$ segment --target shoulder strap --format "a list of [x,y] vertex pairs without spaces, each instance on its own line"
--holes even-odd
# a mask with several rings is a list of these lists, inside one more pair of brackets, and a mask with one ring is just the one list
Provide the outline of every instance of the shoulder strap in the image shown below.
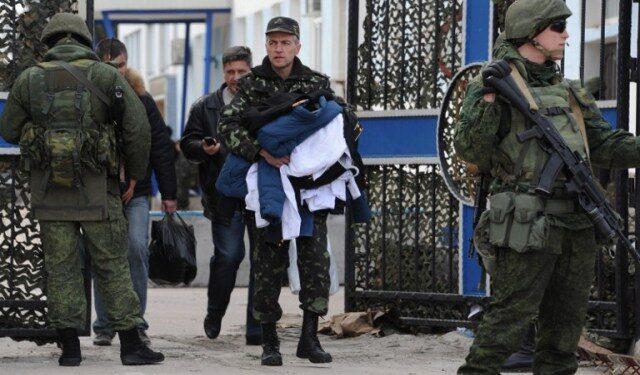
[[91,93],[95,95],[108,107],[112,106],[111,100],[76,68],[70,64],[65,61],[57,60],[51,62],[61,67],[71,74],[71,75],[88,88]]
[[569,95],[568,95],[570,107],[572,112],[575,117],[579,127],[585,146],[587,157],[587,159],[591,159],[590,158],[589,146],[586,131],[586,127],[582,110],[581,109],[573,92],[573,90],[569,89]]
[[510,63],[511,69],[511,74],[516,84],[527,100],[529,104],[531,110],[536,111],[540,110],[534,99],[524,79],[518,70],[516,66],[512,63]]

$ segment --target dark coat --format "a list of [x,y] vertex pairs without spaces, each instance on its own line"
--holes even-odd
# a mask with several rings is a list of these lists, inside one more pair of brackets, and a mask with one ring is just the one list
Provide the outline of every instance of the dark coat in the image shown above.
[[167,130],[167,127],[155,102],[149,93],[145,89],[143,79],[134,71],[129,69],[125,76],[126,79],[140,99],[144,106],[151,130],[151,139],[150,160],[145,178],[137,182],[133,197],[151,195],[151,176],[152,168],[155,173],[163,200],[175,200],[177,195],[176,176],[174,162],[174,144],[171,139]]
[[[221,142],[221,138],[218,134],[217,126],[221,110],[224,106],[223,92],[227,84],[223,84],[218,90],[213,93],[203,96],[194,102],[190,110],[186,126],[180,144],[181,150],[188,160],[198,163],[199,171],[199,179],[202,192],[202,203],[206,217],[213,221],[217,219],[217,211],[221,195],[216,191],[215,184],[224,163],[227,154],[227,150],[223,143],[219,152],[213,155],[206,154],[202,147],[202,141],[204,137],[211,136]],[[233,205],[238,202],[234,198]],[[224,198],[229,201],[232,198]]]

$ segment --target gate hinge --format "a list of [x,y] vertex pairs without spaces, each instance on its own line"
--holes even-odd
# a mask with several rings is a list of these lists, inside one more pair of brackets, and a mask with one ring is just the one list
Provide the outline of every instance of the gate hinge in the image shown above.
[[630,61],[630,67],[629,65],[630,70],[630,74],[629,78],[631,82],[635,82],[638,83],[639,74],[638,67],[638,58],[631,58]]

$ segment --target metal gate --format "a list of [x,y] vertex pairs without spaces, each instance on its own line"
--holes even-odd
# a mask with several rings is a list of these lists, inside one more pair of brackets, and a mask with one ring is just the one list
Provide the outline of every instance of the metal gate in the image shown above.
[[[463,267],[470,262],[465,247],[471,225],[466,218],[470,207],[461,203],[447,188],[441,176],[441,166],[436,160],[427,158],[421,163],[403,162],[403,158],[368,158],[366,145],[363,155],[368,164],[369,192],[374,219],[367,226],[347,225],[345,304],[347,311],[384,307],[396,309],[406,324],[434,327],[472,326],[467,318],[471,305],[486,303],[488,298],[464,286],[473,269]],[[467,63],[488,59],[488,52],[472,48],[477,41],[497,36],[508,1],[420,0],[350,0],[347,99],[361,111],[365,130],[361,141],[368,145],[370,133],[377,139],[386,139],[377,132],[390,137],[405,125],[404,118],[413,116],[426,126],[442,103],[446,89],[451,80]],[[593,93],[601,99],[598,103],[605,118],[620,129],[629,129],[629,78],[637,82],[637,60],[630,56],[631,34],[637,39],[637,30],[632,32],[632,5],[630,1],[600,1],[572,0],[570,6],[579,6],[581,12],[574,12],[580,34],[571,36],[571,41],[580,40],[572,61],[563,62],[562,66],[568,73],[577,66],[580,71],[571,74],[585,82],[593,71],[602,78]],[[626,252],[603,248],[598,255],[588,317],[588,329],[614,337],[627,338],[640,331],[640,314],[636,314],[640,300],[640,273],[635,273]],[[624,220],[629,224],[630,196],[636,205],[640,200],[640,186],[631,184],[626,171],[610,173],[603,171],[603,182],[612,181],[609,189]],[[613,48],[609,15],[618,17],[617,39]],[[386,123],[384,127],[368,118],[394,117],[394,113],[404,120]],[[639,237],[640,229],[632,224],[628,229]],[[490,21],[478,24],[486,14]],[[607,83],[604,77],[618,77]],[[601,22],[594,28],[594,17]]]
[[[42,343],[53,340],[57,335],[56,331],[47,327],[47,296],[46,273],[44,267],[44,253],[40,240],[38,223],[32,218],[30,210],[30,196],[27,177],[19,171],[19,150],[0,139],[0,337],[11,337],[15,339],[27,339]],[[38,39],[48,19],[57,12],[77,10],[78,0],[57,0],[42,2],[35,2],[24,0],[0,0],[0,68],[0,115],[6,99],[6,93],[19,73],[26,68],[35,64],[47,50]],[[85,268],[85,295],[88,301],[87,323],[80,335],[89,335],[90,331],[91,303],[91,289],[88,259]],[[88,13],[93,11],[91,6],[87,6]],[[89,0],[86,5],[93,3]]]

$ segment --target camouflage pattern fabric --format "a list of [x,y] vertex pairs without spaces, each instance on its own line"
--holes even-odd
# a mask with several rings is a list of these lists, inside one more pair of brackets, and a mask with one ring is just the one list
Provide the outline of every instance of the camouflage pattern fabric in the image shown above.
[[[40,227],[47,274],[47,288],[49,323],[52,328],[84,328],[86,305],[81,269],[80,255],[75,248],[82,229],[98,279],[98,284],[106,303],[107,314],[116,330],[126,330],[141,324],[139,300],[133,291],[126,253],[127,247],[126,227],[117,185],[117,176],[110,176],[108,185],[113,195],[106,196],[108,219],[103,221],[40,221]],[[88,77],[106,96],[114,98],[116,85],[123,88],[124,108],[122,127],[123,153],[122,157],[128,176],[142,181],[146,174],[150,150],[150,129],[145,110],[136,94],[114,67],[101,63],[91,49],[71,39],[63,39],[46,53],[44,61],[61,60],[72,63],[79,60],[95,60],[89,69]],[[24,127],[40,123],[41,112],[33,111],[30,88],[31,77],[42,67],[33,67],[24,71],[16,80],[9,95],[0,122],[0,134],[8,143],[17,144],[21,139]],[[91,119],[100,124],[108,123],[110,109],[92,95],[90,110],[81,106],[78,115],[87,120]],[[52,112],[64,110],[69,111],[69,105],[75,107],[75,103],[62,104],[58,103]],[[82,210],[75,211],[71,208],[64,214],[81,214]]]
[[241,123],[242,117],[245,111],[259,102],[268,98],[277,92],[291,92],[308,93],[322,89],[330,89],[329,77],[314,71],[303,65],[296,56],[292,73],[286,80],[281,79],[272,69],[266,56],[262,65],[255,68],[238,82],[239,88],[238,92],[231,103],[223,109],[219,124],[219,131],[224,140],[225,144],[231,152],[235,153],[252,162],[257,160],[257,154],[260,148],[256,139],[250,136],[248,131]]
[[[122,129],[123,153],[120,157],[124,162],[127,175],[140,181],[144,179],[146,175],[151,143],[150,128],[145,110],[140,100],[131,87],[113,66],[103,63],[99,63],[98,57],[88,48],[72,41],[67,42],[63,41],[47,51],[45,61],[61,60],[73,63],[79,60],[91,60],[96,62],[89,67],[88,77],[107,97],[114,98],[116,86],[122,87],[124,94],[124,109]],[[20,141],[23,129],[27,124],[45,123],[48,119],[40,112],[34,113],[32,106],[41,104],[31,102],[32,93],[30,84],[31,78],[41,67],[36,66],[23,71],[15,82],[10,93],[0,120],[0,135],[9,143],[16,144]],[[83,114],[83,121],[94,121],[99,124],[108,124],[111,110],[95,96],[91,96],[90,113]],[[55,108],[50,112],[69,111],[75,114],[75,107],[68,108]],[[104,149],[105,145],[99,144],[95,146]],[[74,102],[63,105],[75,106]]]
[[[511,125],[509,121],[512,109],[499,98],[493,103],[485,102],[482,98],[482,82],[480,77],[476,77],[468,86],[461,111],[460,118],[455,127],[454,142],[456,152],[466,161],[478,165],[481,170],[487,172],[495,170],[501,163],[506,171],[512,168],[505,164],[504,158],[498,150],[498,146],[504,136],[509,133]],[[620,129],[613,130],[608,122],[603,118],[594,98],[588,91],[579,86],[579,82],[570,81],[570,84],[582,111],[585,123],[590,152],[590,159],[593,166],[609,169],[618,168],[632,168],[640,165],[640,140],[627,131]],[[558,72],[555,64],[538,65],[530,62],[521,57],[512,44],[500,38],[500,42],[494,49],[494,59],[505,59],[514,63],[529,85],[536,87],[551,85],[557,78]],[[553,224],[570,229],[581,229],[592,225],[586,214],[580,213],[558,215],[550,215]],[[491,191],[502,191],[505,187],[505,181],[494,177],[491,186]],[[532,191],[532,185],[517,186],[519,191]]]
[[[296,240],[298,260],[297,261],[301,283],[301,289],[299,295],[300,309],[312,311],[321,316],[327,315],[330,283],[329,268],[330,260],[327,248],[327,212],[321,212],[314,215],[314,235],[310,237],[300,237]],[[269,323],[278,321],[282,315],[282,310],[278,302],[282,284],[287,275],[289,241],[281,241],[277,243],[271,243],[264,240],[268,229],[264,228],[257,228],[254,232],[257,246],[253,254],[252,265],[255,277],[254,305],[253,316],[262,323]],[[251,221],[251,225],[255,227],[253,215],[249,215]]]
[[511,353],[518,349],[530,321],[539,311],[534,368],[534,374],[574,374],[578,368],[574,352],[585,320],[597,249],[593,228],[575,231],[562,229],[560,239],[563,252],[559,255],[539,252],[518,253],[508,248],[498,248],[496,268],[491,281],[492,297],[488,312],[484,317],[465,363],[459,370],[458,374],[499,374],[501,365]]
[[97,280],[97,286],[102,294],[109,320],[113,323],[113,330],[127,330],[142,324],[139,299],[133,290],[127,256],[127,228],[119,196],[109,195],[108,200],[110,221],[64,222],[40,221],[42,244],[45,251],[45,268],[47,272],[47,294],[49,311],[48,318],[50,327],[57,329],[70,328],[85,329],[87,303],[85,299],[81,257],[76,246],[80,237],[79,229],[82,229],[86,249],[90,255]]
[[[223,109],[219,123],[219,133],[229,150],[252,162],[257,160],[260,147],[257,141],[242,124],[242,117],[246,110],[277,92],[291,92],[308,93],[322,89],[330,89],[329,77],[305,67],[299,59],[295,58],[290,76],[283,80],[273,70],[267,56],[262,64],[240,79],[238,92],[231,103]],[[326,213],[316,213],[314,217],[314,237],[298,239],[298,262],[301,284],[300,300],[302,309],[313,311],[321,315],[327,314],[330,282],[329,277],[329,258],[326,248]],[[279,245],[266,243],[265,239],[266,229],[257,229],[253,266],[255,274],[254,317],[264,323],[274,322],[280,319],[282,311],[278,303],[278,298],[288,262],[288,242],[284,241]],[[252,216],[249,225],[256,225]]]
[[[507,356],[518,348],[528,323],[537,313],[540,329],[536,339],[536,353],[534,368],[535,374],[574,374],[577,368],[574,352],[585,320],[597,246],[592,225],[584,213],[576,212],[549,216],[548,248],[521,253],[505,248],[497,249],[496,268],[491,281],[493,302],[479,329],[466,362],[459,370],[459,374],[499,374],[500,367]],[[524,181],[525,185],[509,185],[494,173],[499,165],[508,168],[498,146],[511,129],[512,107],[499,97],[492,103],[483,101],[482,80],[478,77],[469,84],[454,137],[455,150],[466,161],[479,165],[483,171],[492,173],[491,192],[508,191],[528,192],[532,189],[532,181]],[[613,130],[603,118],[592,96],[576,82],[569,82],[583,114],[592,163],[594,167],[615,168],[628,168],[640,165],[640,139],[623,130]],[[545,87],[556,83],[559,75],[555,63],[534,64],[521,57],[515,47],[503,39],[496,44],[493,59],[505,59],[514,64],[530,87]],[[560,189],[553,194],[567,194]]]

